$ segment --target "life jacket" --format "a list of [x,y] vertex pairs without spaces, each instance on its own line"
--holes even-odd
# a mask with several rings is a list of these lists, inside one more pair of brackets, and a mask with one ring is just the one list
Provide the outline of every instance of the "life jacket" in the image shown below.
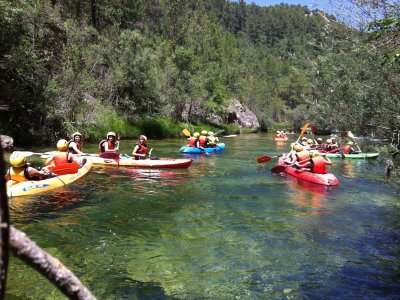
[[[141,144],[137,144],[137,145],[139,148],[136,153],[141,154],[147,154],[148,152],[148,148],[145,146]],[[137,160],[141,159],[145,159],[144,157],[140,157],[136,156],[135,159]]]
[[349,145],[346,145],[341,147],[343,149],[343,153],[345,154],[349,154],[350,152],[350,146]]
[[189,139],[189,143],[188,146],[191,147],[196,147],[196,146],[198,139],[194,137],[190,137]]
[[326,174],[326,163],[323,157],[319,156],[318,156],[311,159],[312,163],[311,172],[313,173]]
[[108,150],[111,150],[115,149],[115,144],[112,142],[108,141]]
[[207,137],[205,136],[200,136],[199,139],[199,145],[202,147],[206,147],[207,143]]
[[54,164],[57,165],[68,163],[72,162],[68,160],[68,152],[56,152],[54,155]]
[[104,144],[108,141],[107,140],[103,140],[99,143],[99,147],[100,153],[104,153],[105,152],[105,148]]
[[75,154],[79,154],[71,147],[70,148],[70,144],[73,142],[77,145],[78,150],[81,151],[81,145],[80,143],[76,143],[74,140],[70,140],[68,143],[68,152]]
[[298,152],[296,153],[297,161],[298,162],[305,161],[309,159],[310,158],[309,155],[308,151],[304,151],[304,150],[300,152]]
[[21,182],[28,181],[30,180],[29,175],[27,170],[28,168],[28,166],[23,166],[25,167],[10,167],[9,172],[11,180],[13,180],[17,182]]

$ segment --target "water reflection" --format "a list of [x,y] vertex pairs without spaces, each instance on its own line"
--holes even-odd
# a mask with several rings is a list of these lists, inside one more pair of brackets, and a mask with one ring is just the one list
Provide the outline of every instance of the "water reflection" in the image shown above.
[[309,182],[292,178],[289,178],[289,176],[283,175],[287,177],[287,184],[288,190],[287,194],[292,202],[297,206],[301,207],[310,208],[310,211],[304,212],[307,214],[325,214],[330,212],[325,202],[326,194],[333,187],[330,187]]

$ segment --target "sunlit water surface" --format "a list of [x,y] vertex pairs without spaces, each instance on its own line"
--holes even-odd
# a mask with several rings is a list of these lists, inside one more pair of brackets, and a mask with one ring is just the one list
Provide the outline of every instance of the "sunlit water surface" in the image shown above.
[[[395,299],[400,297],[399,255],[399,189],[383,180],[384,158],[373,160],[335,160],[330,170],[341,180],[338,187],[330,188],[304,183],[281,174],[270,174],[276,160],[258,166],[256,156],[280,154],[288,149],[289,142],[277,144],[267,135],[248,135],[224,139],[226,151],[218,154],[193,156],[193,165],[188,170],[146,170],[121,167],[94,167],[86,177],[72,184],[46,194],[12,199],[11,216],[13,225],[24,231],[45,250],[58,258],[79,277],[98,299],[337,299]],[[6,299],[62,299],[63,295],[42,277],[13,257],[10,264]],[[154,156],[180,158],[184,156],[177,152],[184,139],[150,141]],[[130,153],[135,141],[122,141],[122,152]],[[87,152],[95,152],[97,145],[85,145]],[[52,150],[48,148],[34,151]]]

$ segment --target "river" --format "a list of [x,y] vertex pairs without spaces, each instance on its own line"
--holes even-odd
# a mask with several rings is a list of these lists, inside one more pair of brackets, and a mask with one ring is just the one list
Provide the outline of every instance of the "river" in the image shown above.
[[[302,182],[282,174],[273,174],[269,171],[277,159],[258,165],[255,158],[262,155],[277,155],[288,149],[290,142],[277,144],[268,135],[245,135],[223,139],[227,146],[224,153],[195,156],[192,166],[185,170],[148,170],[109,166],[93,168],[87,176],[72,184],[45,194],[11,199],[10,210],[12,224],[25,232],[40,246],[59,259],[76,274],[98,299],[379,299],[398,299],[400,288],[400,233],[399,188],[383,179],[385,162],[383,157],[372,160],[346,160],[336,159],[330,169],[340,181],[339,186],[330,188]],[[63,299],[63,295],[39,274],[12,256],[10,264],[6,299]],[[177,149],[185,143],[184,139],[150,140],[153,156],[183,158]],[[130,154],[135,141],[121,141],[121,152]],[[85,145],[85,152],[97,152],[96,145]],[[33,151],[53,150],[47,147]]]

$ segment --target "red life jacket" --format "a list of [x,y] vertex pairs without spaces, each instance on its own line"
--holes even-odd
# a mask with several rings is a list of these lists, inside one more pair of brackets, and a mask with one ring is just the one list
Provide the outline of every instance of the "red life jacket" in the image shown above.
[[348,145],[344,145],[346,146],[342,146],[342,148],[344,152],[344,154],[349,154],[350,152],[350,146]]
[[73,140],[70,140],[68,143],[68,151],[74,154],[79,154],[71,147],[70,146],[70,145],[73,141],[77,146],[77,148],[80,152],[82,147],[81,144],[82,143],[78,143]]
[[327,173],[326,168],[326,163],[323,157],[319,156],[318,156],[311,159],[312,163],[311,172],[314,173],[325,174]]
[[108,142],[108,150],[112,150],[115,149],[115,146],[113,142],[109,141]]
[[[139,148],[136,153],[141,154],[147,154],[148,152],[148,148],[145,146],[141,144],[137,144],[137,145]],[[141,159],[145,159],[144,157],[140,157],[136,156],[135,159],[137,160]]]
[[198,139],[194,137],[190,137],[188,146],[191,147],[196,147],[197,141]]
[[206,147],[207,143],[207,137],[205,136],[200,136],[199,139],[199,145],[202,147]]
[[56,152],[54,155],[54,164],[57,165],[68,163],[71,161],[68,161],[68,152]]

